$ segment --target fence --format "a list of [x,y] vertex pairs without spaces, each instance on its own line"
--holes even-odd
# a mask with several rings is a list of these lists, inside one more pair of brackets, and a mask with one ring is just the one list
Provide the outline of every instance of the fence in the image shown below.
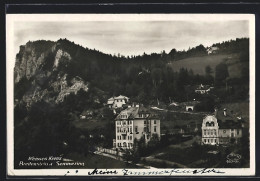
[[100,147],[96,147],[97,151],[110,154],[117,156],[123,157],[121,156],[123,156],[123,152],[122,152],[118,150],[104,148]]

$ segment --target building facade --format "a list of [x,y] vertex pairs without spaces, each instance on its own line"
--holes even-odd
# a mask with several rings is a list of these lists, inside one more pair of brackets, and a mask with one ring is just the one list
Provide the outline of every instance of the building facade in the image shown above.
[[134,107],[130,107],[124,110],[116,117],[115,122],[115,128],[116,138],[114,142],[114,147],[116,148],[129,149],[133,148],[134,141],[135,139],[140,140],[142,136],[143,137],[144,137],[146,143],[149,142],[153,134],[157,134],[160,140],[160,121],[157,115],[153,112],[141,106],[136,106]]
[[203,119],[202,128],[202,142],[203,144],[207,144],[214,145],[219,144],[219,128],[218,124],[217,119],[216,117],[212,115],[208,115]]
[[120,108],[125,104],[129,102],[129,98],[125,96],[119,95],[121,96],[116,97],[112,97],[108,99],[107,104],[109,107],[110,108]]
[[242,131],[243,125],[242,120],[238,119],[231,114],[232,113],[227,113],[226,109],[225,108],[223,112],[217,112],[217,110],[216,109],[215,115],[208,115],[203,119],[202,128],[202,144],[216,145],[221,144],[227,144],[233,141],[236,142],[242,137]]

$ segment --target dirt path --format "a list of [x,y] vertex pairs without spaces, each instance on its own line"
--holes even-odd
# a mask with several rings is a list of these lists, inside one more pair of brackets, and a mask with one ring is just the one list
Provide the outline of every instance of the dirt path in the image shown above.
[[166,112],[169,111],[170,112],[183,113],[197,115],[206,115],[211,113],[203,112],[199,112],[185,111],[178,111],[163,109],[155,107],[152,107],[153,110],[158,111],[162,111]]

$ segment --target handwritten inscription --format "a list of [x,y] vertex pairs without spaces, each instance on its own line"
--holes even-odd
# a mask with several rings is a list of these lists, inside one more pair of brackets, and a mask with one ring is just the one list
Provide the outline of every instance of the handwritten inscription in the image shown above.
[[141,176],[158,175],[168,175],[170,176],[176,174],[207,174],[211,173],[224,174],[225,172],[219,170],[215,170],[214,168],[211,169],[205,168],[201,169],[188,170],[184,169],[172,169],[168,170],[152,171],[133,171],[125,169],[122,170],[124,175],[124,176],[131,175]]
[[117,174],[119,173],[115,170],[106,170],[108,169],[104,170],[98,170],[96,167],[92,172],[88,172],[88,175],[106,175],[113,174],[111,175],[116,174]]

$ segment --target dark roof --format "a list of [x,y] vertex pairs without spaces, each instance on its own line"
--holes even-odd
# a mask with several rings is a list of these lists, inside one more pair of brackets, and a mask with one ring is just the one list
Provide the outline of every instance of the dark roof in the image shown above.
[[220,129],[228,129],[241,128],[242,126],[242,120],[240,120],[234,115],[236,114],[233,114],[231,110],[227,109],[226,110],[226,117],[224,114],[224,110],[218,110],[216,114],[216,116],[219,126]]
[[[140,119],[139,116],[139,114],[148,114],[150,115],[146,118],[149,119],[159,119],[158,113],[157,115],[154,111],[143,106],[138,106],[140,107],[131,107],[127,108],[120,112],[120,113],[116,118],[116,120],[120,119],[121,113],[125,113],[126,112],[128,116],[128,119]],[[144,119],[143,117],[142,119]]]
[[241,121],[237,120],[237,121],[232,120],[228,120],[222,121],[223,120],[218,120],[219,129],[235,129],[242,128]]

